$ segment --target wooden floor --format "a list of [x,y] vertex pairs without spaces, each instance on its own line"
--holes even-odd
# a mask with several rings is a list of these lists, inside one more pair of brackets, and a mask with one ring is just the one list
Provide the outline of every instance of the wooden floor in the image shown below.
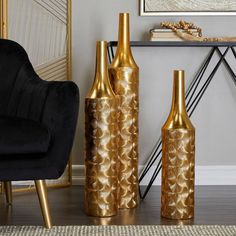
[[[54,225],[107,225],[111,224],[119,225],[142,224],[140,225],[179,224],[203,224],[214,225],[218,224],[229,225],[236,224],[236,186],[212,186],[196,187],[196,204],[195,217],[193,220],[185,221],[176,221],[164,219],[160,217],[160,187],[153,187],[145,200],[141,202],[140,206],[136,209],[132,210],[120,210],[117,216],[110,218],[99,218],[89,217],[84,213],[83,200],[83,187],[75,186],[74,187],[62,189],[53,189],[49,190],[49,199],[52,212],[53,221]],[[27,193],[23,194],[14,194],[13,207],[6,207],[4,197],[0,195],[0,225],[42,225],[43,223],[37,197],[35,193]]]

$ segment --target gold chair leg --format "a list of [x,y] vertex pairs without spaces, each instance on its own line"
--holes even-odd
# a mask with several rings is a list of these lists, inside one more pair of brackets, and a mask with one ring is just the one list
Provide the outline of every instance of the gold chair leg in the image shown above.
[[46,187],[45,180],[35,180],[35,184],[39,200],[43,217],[44,219],[45,226],[48,230],[49,229],[52,227],[51,219],[51,216],[48,203],[47,189]]
[[11,181],[4,181],[3,184],[5,193],[6,199],[7,204],[12,205],[12,188]]

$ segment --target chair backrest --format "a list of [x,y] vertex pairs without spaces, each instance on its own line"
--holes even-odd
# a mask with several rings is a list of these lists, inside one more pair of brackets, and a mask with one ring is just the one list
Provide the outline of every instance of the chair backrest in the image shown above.
[[[13,41],[8,40],[0,39],[0,115],[5,115],[9,116],[25,118],[34,120],[39,121],[40,119],[47,92],[47,88],[42,81],[37,75],[34,70],[23,47],[17,43]],[[41,86],[34,86],[38,83]]]
[[2,115],[6,115],[7,113],[7,109],[12,90],[18,74],[20,69],[27,59],[27,55],[22,47],[18,44],[12,41],[1,39],[0,40],[0,114]]

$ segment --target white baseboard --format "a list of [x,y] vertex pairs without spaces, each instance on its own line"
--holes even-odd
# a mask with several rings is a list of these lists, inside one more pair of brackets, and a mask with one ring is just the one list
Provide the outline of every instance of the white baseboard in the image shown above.
[[[236,185],[236,166],[196,166],[195,177],[195,184],[198,185]],[[83,165],[73,165],[72,169],[73,171],[73,175],[72,177],[73,181],[73,185],[84,185],[85,181],[85,177],[84,172],[85,174],[85,169]],[[155,169],[155,167],[152,167],[148,175],[144,179],[141,184],[142,185],[147,185],[153,172]],[[161,172],[153,184],[159,186],[160,184],[160,180]],[[142,166],[140,166],[140,171],[142,168]]]

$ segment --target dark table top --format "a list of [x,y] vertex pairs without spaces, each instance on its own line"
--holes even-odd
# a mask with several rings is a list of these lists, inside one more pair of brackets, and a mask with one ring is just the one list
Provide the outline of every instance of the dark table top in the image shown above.
[[[236,47],[236,42],[205,42],[187,41],[179,41],[175,42],[171,41],[131,41],[130,44],[133,47]],[[109,44],[109,46],[117,46],[117,41],[110,41]]]

